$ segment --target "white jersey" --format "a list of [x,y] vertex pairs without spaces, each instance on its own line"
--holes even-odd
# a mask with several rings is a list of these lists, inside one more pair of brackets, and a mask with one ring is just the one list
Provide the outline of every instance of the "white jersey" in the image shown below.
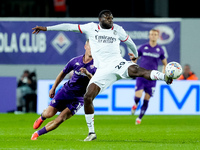
[[96,72],[90,81],[88,85],[88,86],[92,83],[94,83],[99,86],[101,90],[99,91],[101,92],[114,82],[122,78],[126,78],[129,77],[128,71],[128,67],[132,64],[137,65],[130,61],[127,61],[121,57],[120,50],[120,41],[125,42],[133,53],[135,57],[138,57],[138,54],[136,46],[126,33],[122,27],[118,25],[114,24],[112,28],[110,29],[103,29],[97,24],[92,22],[87,24],[82,25],[74,24],[70,24],[66,23],[47,27],[48,32],[49,31],[71,31],[85,33],[89,39],[89,41],[91,49],[92,56],[94,60],[94,65],[98,68]]
[[125,42],[133,53],[136,58],[138,57],[138,54],[136,46],[128,35],[120,25],[114,24],[112,28],[110,29],[103,29],[99,24],[91,22],[91,23],[84,24],[82,25],[65,23],[53,26],[51,26],[47,27],[47,31],[52,31],[50,30],[59,31],[72,31],[76,32],[80,31],[81,33],[85,33],[87,36],[89,38],[92,56],[94,60],[94,65],[98,68],[102,68],[106,67],[112,63],[119,60],[124,59],[121,57],[120,50],[120,41]]
[[98,68],[102,68],[107,66],[113,62],[122,59],[120,52],[120,41],[126,41],[128,38],[129,37],[121,26],[114,24],[112,28],[110,29],[105,29],[101,28],[99,24],[91,22],[91,23],[86,24],[82,25],[78,25],[78,27],[81,33],[85,33],[89,39],[91,50],[92,56],[94,60],[94,65]]

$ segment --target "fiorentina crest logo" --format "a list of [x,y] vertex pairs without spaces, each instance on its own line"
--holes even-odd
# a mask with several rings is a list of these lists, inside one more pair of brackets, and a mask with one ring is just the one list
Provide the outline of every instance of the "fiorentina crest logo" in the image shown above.
[[71,45],[71,41],[69,39],[64,33],[60,32],[59,32],[54,39],[53,39],[51,43],[58,53],[61,55],[66,51],[67,51],[67,50],[70,46]]

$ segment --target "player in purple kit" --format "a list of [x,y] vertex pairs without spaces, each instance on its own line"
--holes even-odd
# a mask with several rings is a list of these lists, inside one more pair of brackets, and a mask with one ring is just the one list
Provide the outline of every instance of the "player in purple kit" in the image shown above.
[[[61,112],[57,118],[55,120],[51,121],[44,126],[41,130],[37,131],[32,135],[31,140],[36,140],[39,136],[44,134],[55,129],[64,121],[68,119],[74,115],[83,105],[84,103],[84,99],[83,97],[86,91],[86,88],[90,80],[94,74],[96,70],[96,69],[93,64],[93,60],[89,43],[89,40],[87,40],[84,47],[86,51],[85,50],[85,55],[82,55],[74,58],[69,61],[65,67],[59,74],[56,79],[54,84],[51,89],[49,93],[49,97],[53,98],[53,99],[48,107],[34,123],[33,127],[34,129],[38,129],[44,121],[46,118],[50,118],[52,117],[59,111]],[[67,82],[64,85],[58,92],[55,96],[55,92],[56,88],[59,84],[70,71],[71,71],[74,70],[74,72],[72,78]]]
[[[159,37],[159,31],[154,29],[151,29],[149,33],[149,43],[142,45],[138,50],[138,56],[141,57],[140,63],[140,67],[142,67],[148,70],[157,70],[158,68],[158,64],[159,60],[161,60],[163,64],[163,73],[165,73],[165,68],[167,64],[167,60],[164,55],[164,50],[157,44],[157,40]],[[131,110],[132,114],[134,114],[136,110],[143,93],[143,90],[145,93],[144,100],[139,117],[137,118],[135,123],[138,124],[142,123],[141,122],[141,120],[146,111],[147,110],[150,97],[152,97],[154,93],[156,84],[156,80],[148,80],[144,78],[140,77],[137,77],[136,79],[135,96],[134,101],[135,99],[135,103],[133,106]]]

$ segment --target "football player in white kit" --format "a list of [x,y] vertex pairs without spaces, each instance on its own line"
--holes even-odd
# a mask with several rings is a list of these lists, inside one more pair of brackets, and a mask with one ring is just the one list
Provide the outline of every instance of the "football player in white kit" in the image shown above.
[[120,41],[125,43],[131,50],[135,57],[130,57],[133,61],[137,59],[138,55],[136,46],[131,39],[126,33],[122,27],[116,24],[113,24],[113,16],[110,10],[104,10],[99,13],[99,24],[93,22],[81,25],[65,23],[53,26],[44,27],[40,26],[36,26],[33,30],[33,34],[38,33],[42,30],[43,31],[71,31],[85,33],[89,39],[90,43],[91,50],[92,56],[94,60],[94,65],[98,68],[95,74],[90,81],[88,85],[87,90],[84,96],[84,108],[86,121],[89,129],[89,133],[84,141],[91,141],[97,138],[94,129],[94,112],[93,99],[101,92],[117,80],[130,77],[143,77],[149,80],[163,80],[168,84],[172,84],[172,79],[163,74],[163,73],[156,70],[147,70],[140,67],[136,64],[131,61],[127,61],[121,57],[120,50]]

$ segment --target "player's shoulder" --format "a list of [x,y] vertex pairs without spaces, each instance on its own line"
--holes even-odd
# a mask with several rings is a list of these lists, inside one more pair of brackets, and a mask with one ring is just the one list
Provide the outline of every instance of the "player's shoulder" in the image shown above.
[[90,22],[86,24],[93,25],[98,25],[98,24],[94,22]]
[[89,23],[84,24],[91,27],[97,27],[98,25],[98,24],[93,22],[89,22]]
[[150,46],[149,43],[146,43],[141,45],[138,47],[141,49],[149,49]]
[[157,47],[155,48],[159,49],[159,50],[164,52],[164,51],[161,45],[157,44]]
[[142,47],[149,46],[151,45],[149,43],[145,43],[141,45],[144,46]]
[[158,44],[156,45],[158,48],[162,48],[162,46]]
[[78,56],[74,57],[69,61],[69,62],[73,64],[74,63],[81,61],[83,57],[83,55]]
[[113,26],[114,28],[112,29],[117,30],[122,30],[123,28],[123,27],[119,25],[114,23]]

